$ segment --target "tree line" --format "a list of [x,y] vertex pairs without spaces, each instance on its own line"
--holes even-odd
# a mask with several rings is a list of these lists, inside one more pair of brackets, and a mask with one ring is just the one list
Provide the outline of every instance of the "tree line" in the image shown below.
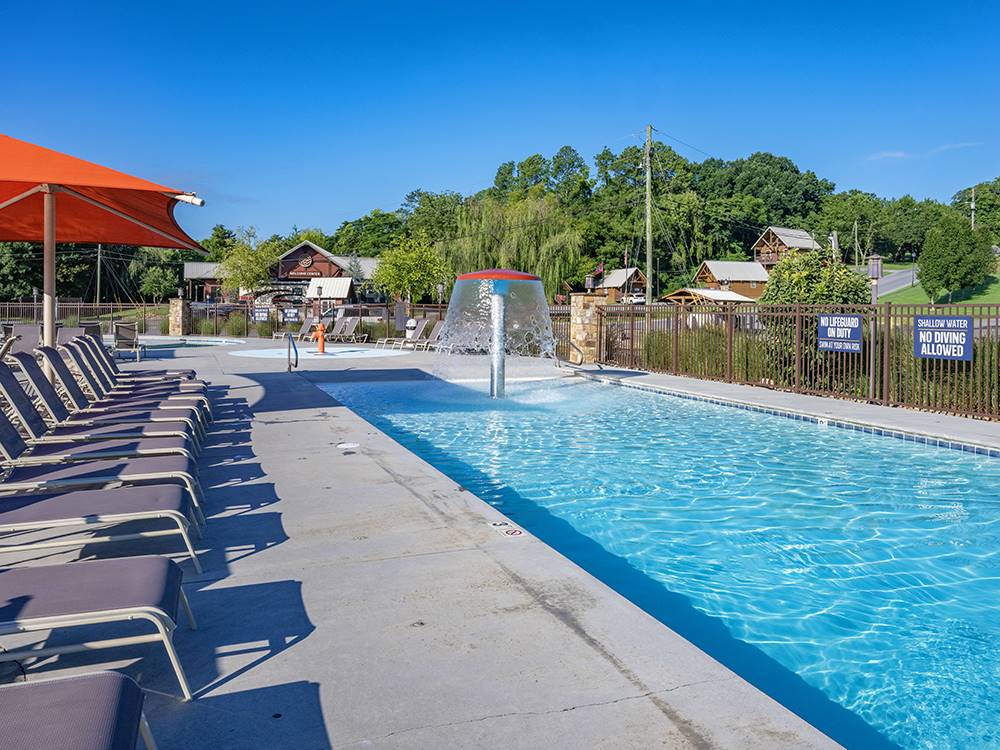
[[[342,256],[374,256],[427,242],[441,263],[431,264],[446,284],[456,274],[485,267],[514,267],[540,276],[550,297],[582,286],[584,278],[602,263],[605,269],[644,264],[644,168],[642,147],[632,144],[617,152],[606,147],[589,162],[568,145],[548,157],[538,153],[499,165],[491,185],[471,195],[414,189],[395,211],[375,209],[336,228],[331,234],[315,226],[260,238],[253,228],[234,229],[218,224],[202,242],[211,260],[221,261],[234,276],[232,284],[259,278],[277,257],[304,239]],[[734,160],[691,161],[658,140],[652,147],[654,287],[664,293],[689,282],[696,267],[705,259],[750,260],[750,247],[768,224],[808,229],[823,246],[835,230],[843,263],[861,263],[873,251],[896,263],[919,260],[929,240],[938,256],[929,283],[940,285],[932,294],[956,289],[970,274],[946,273],[959,253],[985,257],[983,248],[1000,241],[1000,178],[976,185],[978,231],[972,235],[956,234],[969,220],[970,187],[958,191],[949,203],[911,197],[887,198],[856,190],[837,191],[833,182],[797,166],[790,158],[762,152]],[[102,298],[121,299],[123,294],[151,299],[181,284],[182,261],[203,259],[184,251],[135,250],[110,246],[104,254]],[[0,243],[0,298],[27,298],[41,282],[41,250],[29,243]],[[95,246],[61,246],[58,267],[60,293],[65,296],[93,298],[97,250]]]

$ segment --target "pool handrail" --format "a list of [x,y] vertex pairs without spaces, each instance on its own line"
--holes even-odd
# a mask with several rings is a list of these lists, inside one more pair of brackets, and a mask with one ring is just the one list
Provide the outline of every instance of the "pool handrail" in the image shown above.
[[[295,343],[293,333],[287,333],[286,336],[288,344],[287,359],[287,370],[290,374],[293,368],[298,368],[299,364],[297,345]],[[294,351],[294,365],[292,357]]]

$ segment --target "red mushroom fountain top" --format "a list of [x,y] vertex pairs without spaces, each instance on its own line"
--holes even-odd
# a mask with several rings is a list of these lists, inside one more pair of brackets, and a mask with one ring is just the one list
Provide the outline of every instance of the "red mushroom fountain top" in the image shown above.
[[486,269],[478,271],[464,274],[457,276],[457,281],[470,280],[496,280],[519,281],[541,281],[540,277],[527,273],[509,269]]

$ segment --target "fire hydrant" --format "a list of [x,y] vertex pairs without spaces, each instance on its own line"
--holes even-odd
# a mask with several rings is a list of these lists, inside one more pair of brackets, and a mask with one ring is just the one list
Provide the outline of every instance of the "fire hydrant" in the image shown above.
[[317,352],[319,354],[325,354],[325,328],[322,322],[319,322],[313,332],[312,337],[316,340],[318,345]]

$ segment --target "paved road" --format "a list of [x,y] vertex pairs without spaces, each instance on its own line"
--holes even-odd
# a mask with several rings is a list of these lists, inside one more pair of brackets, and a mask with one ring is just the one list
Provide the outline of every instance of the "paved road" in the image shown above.
[[902,270],[889,272],[879,281],[879,298],[904,288],[911,286],[917,282],[915,269]]

